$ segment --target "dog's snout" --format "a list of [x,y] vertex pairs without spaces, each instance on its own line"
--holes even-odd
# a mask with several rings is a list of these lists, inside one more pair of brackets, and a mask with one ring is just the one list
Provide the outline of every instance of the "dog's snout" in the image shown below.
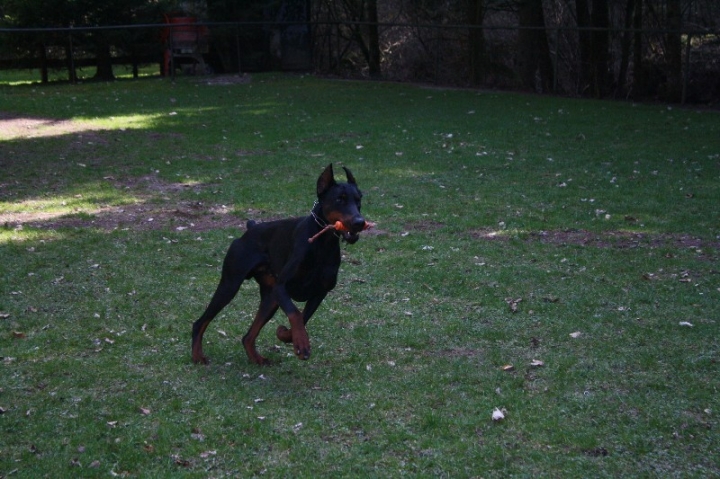
[[352,219],[351,228],[353,231],[358,232],[363,230],[366,222],[364,218],[361,216],[356,216]]

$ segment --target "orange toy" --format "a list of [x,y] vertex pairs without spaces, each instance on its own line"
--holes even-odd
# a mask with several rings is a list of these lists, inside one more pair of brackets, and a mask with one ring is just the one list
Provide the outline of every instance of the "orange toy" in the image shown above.
[[[320,236],[324,233],[332,229],[342,232],[349,232],[350,230],[346,228],[344,224],[340,221],[336,221],[335,223],[327,225],[319,232],[307,240],[311,243]],[[363,227],[363,231],[374,227],[375,223],[366,221]]]

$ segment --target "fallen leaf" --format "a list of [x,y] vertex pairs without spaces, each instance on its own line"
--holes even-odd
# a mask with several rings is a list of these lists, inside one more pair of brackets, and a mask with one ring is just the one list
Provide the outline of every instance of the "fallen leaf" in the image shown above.
[[540,360],[534,359],[533,359],[530,364],[531,367],[540,367],[544,366],[544,362]]
[[139,410],[141,414],[145,415],[149,415],[151,412],[151,410],[147,408],[140,407]]
[[503,411],[497,408],[495,408],[492,413],[492,420],[495,421],[500,421],[504,419],[505,415]]
[[10,313],[0,312],[0,319],[6,319],[10,317]]
[[579,338],[582,334],[581,332],[577,331],[569,334],[573,338]]
[[502,371],[509,372],[515,370],[514,365],[510,364],[507,364],[501,367]]
[[24,339],[26,338],[26,334],[22,332],[17,331],[13,331],[12,333],[12,337],[15,339]]
[[693,327],[693,324],[689,322],[685,321],[682,321],[678,323],[680,324],[678,325],[688,327]]
[[514,298],[506,298],[505,300],[508,305],[509,305],[511,312],[516,313],[518,310],[518,305],[521,301],[522,303],[522,298],[512,299]]
[[205,458],[204,459],[217,454],[217,451],[213,450],[209,450],[209,451],[202,452],[200,455],[201,458]]

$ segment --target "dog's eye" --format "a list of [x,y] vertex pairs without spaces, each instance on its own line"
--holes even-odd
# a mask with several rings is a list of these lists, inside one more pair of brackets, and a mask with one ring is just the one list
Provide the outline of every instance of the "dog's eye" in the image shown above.
[[339,203],[344,203],[347,199],[348,198],[344,195],[342,195],[336,198],[336,203],[341,204]]

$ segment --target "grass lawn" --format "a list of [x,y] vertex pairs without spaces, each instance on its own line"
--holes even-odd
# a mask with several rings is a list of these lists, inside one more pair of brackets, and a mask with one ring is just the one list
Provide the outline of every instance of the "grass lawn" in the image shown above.
[[[719,112],[484,91],[451,90],[387,83],[335,81],[303,76],[257,75],[237,77],[124,80],[109,84],[48,85],[0,83],[0,478],[77,477],[720,477],[720,380],[720,116]],[[314,355],[303,363],[274,337],[275,327],[288,321],[279,313],[258,338],[258,351],[274,363],[265,369],[249,363],[240,342],[257,307],[257,287],[249,281],[205,333],[209,367],[190,364],[190,328],[213,294],[225,250],[251,217],[259,221],[309,213],[318,174],[328,162],[350,167],[364,192],[363,213],[378,226],[345,248],[339,283],[308,325]],[[494,422],[496,408],[506,417]]]

